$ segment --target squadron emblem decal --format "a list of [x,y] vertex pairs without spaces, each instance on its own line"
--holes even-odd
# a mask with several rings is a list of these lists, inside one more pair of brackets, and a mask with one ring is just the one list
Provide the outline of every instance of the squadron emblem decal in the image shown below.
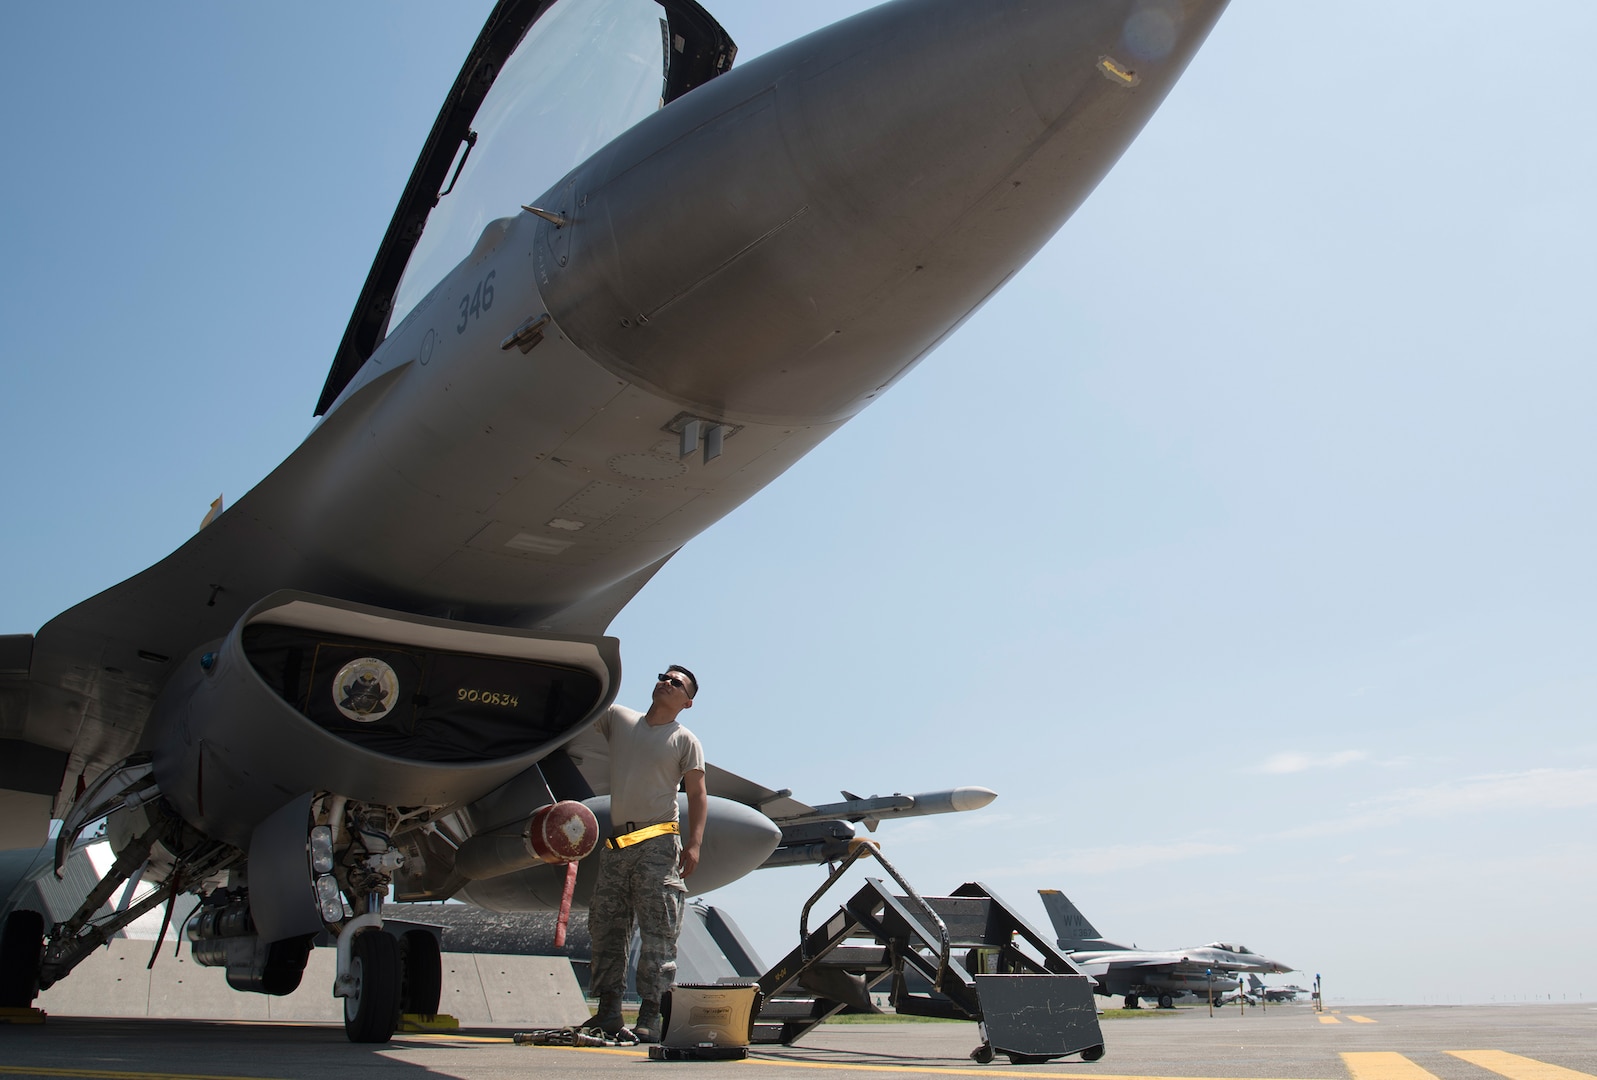
[[340,713],[351,720],[362,723],[371,723],[381,718],[392,705],[398,690],[398,680],[393,668],[378,658],[364,657],[349,662],[340,669],[332,687],[333,698]]

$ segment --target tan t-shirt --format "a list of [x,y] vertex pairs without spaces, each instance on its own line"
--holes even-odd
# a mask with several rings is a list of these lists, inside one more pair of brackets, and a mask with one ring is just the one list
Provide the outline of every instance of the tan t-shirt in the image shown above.
[[610,753],[609,771],[612,827],[619,832],[628,821],[640,826],[679,819],[677,793],[681,779],[689,771],[705,769],[703,750],[699,740],[677,721],[655,727],[647,723],[639,712],[614,704],[596,723],[594,729],[608,741]]

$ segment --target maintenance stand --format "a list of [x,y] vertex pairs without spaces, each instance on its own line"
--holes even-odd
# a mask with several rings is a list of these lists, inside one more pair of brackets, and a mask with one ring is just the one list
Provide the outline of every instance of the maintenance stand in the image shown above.
[[[1055,946],[980,883],[965,883],[950,896],[921,898],[871,843],[861,839],[804,906],[800,922],[800,945],[759,979],[762,1001],[751,1031],[752,1042],[790,1045],[842,1008],[875,1013],[870,991],[891,978],[890,1003],[899,1014],[976,1021],[983,1041],[969,1056],[985,1065],[1001,1052],[1014,1064],[1039,1063],[1078,1052],[1085,1061],[1099,1060],[1105,1054],[1091,981]],[[877,859],[906,895],[897,895],[874,877],[822,926],[811,932],[807,925],[811,908],[851,864],[866,854]],[[928,988],[919,993],[911,983]]]

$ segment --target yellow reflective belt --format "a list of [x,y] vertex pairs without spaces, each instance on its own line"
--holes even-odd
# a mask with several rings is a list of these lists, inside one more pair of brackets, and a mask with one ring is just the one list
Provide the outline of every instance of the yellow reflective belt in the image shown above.
[[607,839],[605,844],[612,849],[622,849],[657,836],[671,834],[679,834],[679,827],[677,822],[663,822],[641,828],[629,833]]

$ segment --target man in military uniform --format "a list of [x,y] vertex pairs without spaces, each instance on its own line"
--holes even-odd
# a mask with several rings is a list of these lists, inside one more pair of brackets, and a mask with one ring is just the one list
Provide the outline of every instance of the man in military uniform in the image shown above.
[[[589,988],[599,1001],[598,1013],[590,1022],[613,1036],[624,1031],[621,1004],[634,919],[642,937],[636,984],[642,1002],[632,1033],[640,1042],[657,1042],[661,1036],[660,997],[672,984],[676,968],[676,950],[687,893],[684,880],[698,864],[707,809],[704,757],[699,740],[676,720],[681,712],[691,707],[698,690],[697,678],[685,668],[675,664],[658,676],[646,714],[613,705],[594,726],[597,733],[608,741],[612,830],[599,852],[599,871],[588,913],[592,953]],[[687,791],[687,832],[680,829],[677,795],[679,785]]]

